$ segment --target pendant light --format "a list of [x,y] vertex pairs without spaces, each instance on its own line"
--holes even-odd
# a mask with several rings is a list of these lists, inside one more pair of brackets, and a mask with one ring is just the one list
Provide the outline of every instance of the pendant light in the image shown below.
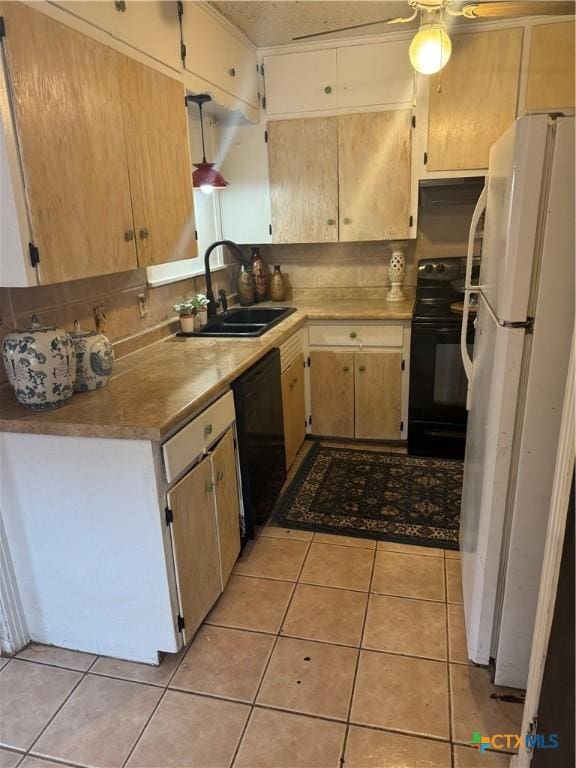
[[430,23],[422,24],[411,42],[409,49],[409,58],[414,69],[420,74],[429,75],[439,72],[449,61],[452,49],[451,41],[444,24],[440,18]]
[[210,96],[206,94],[199,94],[186,97],[191,101],[197,104],[199,111],[202,143],[203,157],[202,162],[193,164],[196,170],[192,173],[193,187],[200,190],[205,193],[209,194],[215,189],[222,189],[229,185],[224,178],[214,167],[214,163],[208,163],[206,159],[205,144],[202,109],[203,105],[211,100]]

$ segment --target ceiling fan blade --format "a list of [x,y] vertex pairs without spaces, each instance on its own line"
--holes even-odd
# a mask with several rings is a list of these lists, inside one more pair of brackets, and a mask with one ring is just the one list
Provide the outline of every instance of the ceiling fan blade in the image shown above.
[[576,13],[575,2],[565,2],[547,1],[537,2],[530,0],[526,2],[496,2],[474,3],[464,6],[461,10],[461,15],[467,18],[507,18],[519,16],[562,15],[572,15]]
[[346,31],[354,30],[384,24],[388,24],[407,23],[416,18],[418,11],[415,11],[410,17],[393,17],[370,22],[366,22],[354,25],[347,26],[323,31],[304,35],[296,36],[291,39],[294,41],[309,39],[336,33]]

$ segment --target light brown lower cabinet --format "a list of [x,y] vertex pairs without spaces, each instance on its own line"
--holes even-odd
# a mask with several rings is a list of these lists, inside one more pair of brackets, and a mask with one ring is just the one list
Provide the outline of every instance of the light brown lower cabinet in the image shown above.
[[215,496],[222,588],[225,587],[240,551],[239,500],[239,492],[237,479],[235,449],[232,430],[230,428],[211,454]]
[[312,430],[315,435],[354,438],[354,352],[315,351],[310,353],[310,375]]
[[377,353],[355,353],[355,437],[366,439],[399,440],[401,435],[401,395],[402,373],[402,354],[398,352],[381,352]]
[[175,566],[177,576],[181,615],[184,621],[184,640],[188,642],[222,591],[218,539],[214,499],[211,461],[206,458],[179,481],[168,494],[168,504],[172,514],[172,537]]
[[281,377],[285,443],[286,465],[287,469],[291,466],[295,459],[299,449],[305,438],[306,423],[304,389],[304,357],[300,353],[293,362],[284,372]]
[[401,435],[402,352],[376,352],[372,353],[350,352],[316,351],[310,354],[310,376],[312,427],[313,434],[321,436],[378,440],[399,440]]
[[210,454],[186,474],[167,494],[167,505],[171,515],[172,544],[185,643],[189,641],[223,590],[240,551],[239,493],[233,432],[231,427]]

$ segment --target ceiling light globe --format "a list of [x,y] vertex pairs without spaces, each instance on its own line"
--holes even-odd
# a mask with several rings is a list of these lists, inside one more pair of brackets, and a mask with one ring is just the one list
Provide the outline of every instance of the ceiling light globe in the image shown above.
[[414,69],[421,74],[429,75],[439,72],[449,61],[452,49],[451,39],[441,24],[436,23],[422,26],[414,37],[409,48],[409,58]]
[[204,193],[205,194],[209,194],[213,193],[215,187],[211,184],[202,184],[200,187],[200,191]]

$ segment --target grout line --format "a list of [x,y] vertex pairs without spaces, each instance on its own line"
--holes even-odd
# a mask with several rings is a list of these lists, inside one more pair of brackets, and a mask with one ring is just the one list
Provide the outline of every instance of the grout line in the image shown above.
[[377,555],[377,546],[373,551],[373,557],[368,587],[368,593],[365,607],[360,636],[360,647],[358,651],[351,690],[347,716],[346,721],[346,725],[340,760],[341,767],[345,764],[345,755],[347,746],[353,702],[356,689],[357,678],[361,655],[368,612],[370,603],[371,591],[375,571]]
[[297,578],[288,601],[273,644],[252,701],[251,709],[237,744],[231,760],[230,765],[234,764],[243,741],[248,725],[252,718],[257,699],[270,665],[273,656],[281,636],[282,630],[293,600],[299,580],[304,568],[311,547],[312,539],[304,543],[307,545],[304,557],[298,571]]
[[[447,654],[446,667],[448,718],[448,730],[450,742],[453,746],[453,730],[452,723],[453,719],[452,712],[451,684],[450,663],[450,651],[449,628],[448,599],[448,583],[446,563],[446,557],[444,557],[444,563],[443,567],[444,575],[445,611],[446,622],[445,627],[446,644]],[[451,745],[450,754],[451,768],[454,768],[454,749]]]

